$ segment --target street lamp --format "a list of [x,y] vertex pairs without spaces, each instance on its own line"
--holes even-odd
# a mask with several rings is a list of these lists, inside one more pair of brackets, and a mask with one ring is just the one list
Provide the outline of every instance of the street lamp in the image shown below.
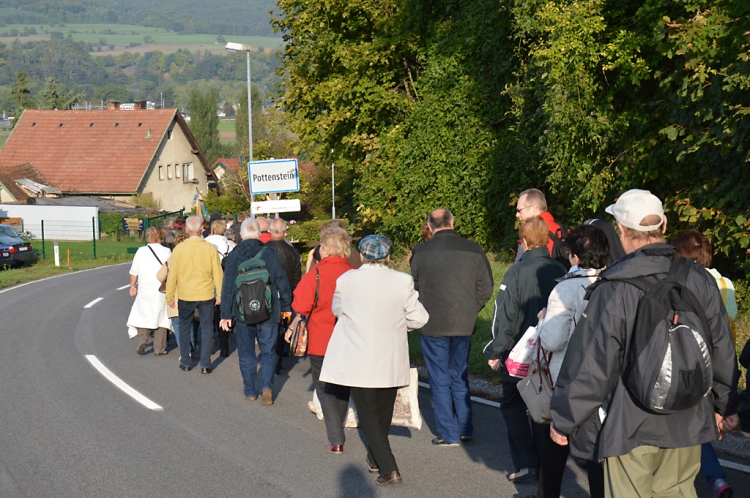
[[[247,71],[247,87],[248,103],[247,107],[248,117],[249,153],[249,161],[252,162],[253,158],[252,129],[252,115],[251,84],[250,61],[250,55],[251,47],[245,44],[229,42],[226,45],[227,52],[232,53],[239,51],[246,51]],[[254,194],[251,193],[250,197],[251,203],[254,202]],[[255,219],[255,216],[251,210],[251,217]]]

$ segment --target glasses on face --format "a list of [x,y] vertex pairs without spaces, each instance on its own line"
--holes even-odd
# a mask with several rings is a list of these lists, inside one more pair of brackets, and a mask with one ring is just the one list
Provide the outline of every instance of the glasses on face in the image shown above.
[[518,208],[516,211],[517,214],[519,214],[524,210],[532,207],[534,206],[524,206],[526,207]]

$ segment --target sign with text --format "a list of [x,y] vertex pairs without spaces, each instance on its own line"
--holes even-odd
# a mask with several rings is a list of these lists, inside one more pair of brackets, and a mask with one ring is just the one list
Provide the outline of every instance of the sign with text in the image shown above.
[[251,205],[251,211],[253,214],[290,212],[297,212],[301,210],[300,199],[289,199],[287,200],[273,200],[257,202],[253,202]]
[[298,163],[296,158],[290,159],[271,160],[261,161],[248,162],[248,172],[250,191],[251,194],[259,194],[283,192],[295,192],[299,191],[299,186]]

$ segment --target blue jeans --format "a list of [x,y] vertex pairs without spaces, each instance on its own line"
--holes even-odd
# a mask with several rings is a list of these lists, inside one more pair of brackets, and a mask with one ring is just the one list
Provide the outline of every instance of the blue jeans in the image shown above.
[[459,336],[437,337],[420,335],[420,343],[424,360],[429,374],[429,382],[432,393],[436,427],[440,437],[450,444],[458,443],[461,436],[471,437],[473,432],[471,402],[468,379],[468,360],[471,342],[471,336]]
[[203,301],[184,301],[178,299],[179,327],[179,339],[178,343],[180,348],[181,364],[186,366],[189,359],[190,333],[192,329],[193,312],[197,309],[200,320],[202,347],[200,357],[200,368],[211,368],[211,354],[213,335],[213,327],[214,299]]
[[256,390],[257,362],[255,344],[257,338],[260,351],[261,361],[261,393],[265,388],[273,389],[276,366],[278,359],[275,349],[278,333],[278,323],[263,322],[257,325],[248,325],[240,320],[235,321],[235,330],[240,371],[243,378],[243,385],[244,395],[248,397],[254,397],[258,395]]
[[721,466],[710,442],[701,444],[701,472],[703,473],[708,485],[711,486],[718,479],[726,479],[726,475]]
[[[199,322],[193,320],[191,329],[190,340],[190,353],[193,353],[196,349],[196,339],[197,333],[199,329]],[[178,347],[179,349],[180,345],[179,324],[180,320],[179,317],[173,317],[170,319],[172,324],[173,330]]]

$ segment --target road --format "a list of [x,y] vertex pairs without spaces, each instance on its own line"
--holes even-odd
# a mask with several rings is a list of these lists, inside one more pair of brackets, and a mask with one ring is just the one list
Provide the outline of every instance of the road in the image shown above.
[[[458,448],[433,447],[430,443],[434,426],[428,389],[419,391],[425,423],[421,431],[394,426],[391,435],[393,450],[404,478],[403,484],[384,489],[376,486],[365,465],[365,452],[358,430],[348,430],[344,456],[325,454],[325,426],[306,409],[313,390],[306,359],[284,358],[285,373],[277,378],[275,404],[269,408],[243,399],[236,350],[226,359],[214,354],[212,375],[178,369],[178,352],[171,336],[168,356],[136,355],[134,342],[128,338],[125,324],[132,301],[126,288],[128,265],[118,265],[69,274],[0,291],[0,497],[212,497],[216,496],[271,497],[457,497],[524,497],[535,494],[536,485],[510,484],[504,476],[512,470],[504,428],[498,408],[474,402],[475,440]],[[92,365],[87,358],[93,357],[122,381],[160,408],[151,410],[118,388]],[[564,497],[588,496],[585,474],[570,463],[564,482]],[[737,489],[750,489],[750,475],[729,470],[729,479]],[[699,475],[700,496],[709,495]]]

